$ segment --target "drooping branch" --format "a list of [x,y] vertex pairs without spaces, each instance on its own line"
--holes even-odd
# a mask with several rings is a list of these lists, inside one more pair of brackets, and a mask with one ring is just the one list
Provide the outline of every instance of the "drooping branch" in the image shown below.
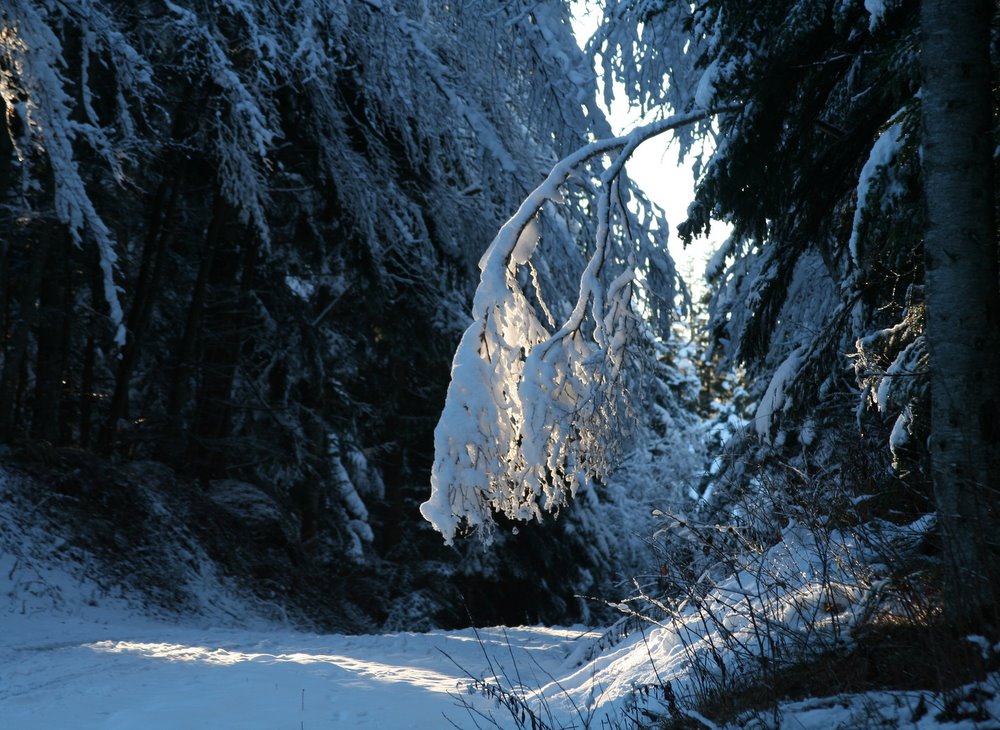
[[[595,141],[558,162],[503,226],[480,260],[481,280],[473,302],[473,318],[456,351],[445,407],[435,432],[435,453],[431,496],[421,507],[422,514],[451,543],[461,523],[480,528],[488,539],[495,511],[517,520],[539,519],[543,511],[557,511],[582,484],[606,477],[613,468],[631,412],[622,369],[626,346],[633,340],[637,329],[631,302],[635,264],[633,260],[607,285],[601,283],[612,233],[612,198],[627,160],[642,143],[658,135],[720,114],[738,111],[738,105],[681,114],[642,126],[623,136]],[[535,223],[547,202],[560,203],[562,186],[594,159],[612,157],[599,175],[594,250],[581,276],[576,303],[566,320],[553,333],[539,318],[516,277],[518,265],[529,265],[540,235]]]

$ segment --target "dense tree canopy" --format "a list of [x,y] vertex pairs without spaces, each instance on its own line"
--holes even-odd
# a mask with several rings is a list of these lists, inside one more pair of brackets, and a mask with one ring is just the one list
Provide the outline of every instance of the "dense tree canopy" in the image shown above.
[[[774,513],[776,485],[788,509],[871,498],[880,514],[899,521],[944,508],[947,543],[971,510],[995,525],[997,402],[994,392],[975,385],[949,404],[949,378],[995,383],[998,317],[993,179],[997,65],[995,7],[987,1],[953,15],[978,14],[973,92],[940,102],[938,16],[919,14],[917,0],[767,0],[763,2],[639,0],[608,4],[596,33],[581,52],[563,0],[424,2],[416,0],[8,0],[0,14],[0,437],[20,455],[94,453],[109,464],[165,465],[192,493],[258,495],[295,527],[286,550],[299,571],[369,621],[395,627],[465,621],[467,608],[487,619],[582,618],[588,609],[572,595],[611,591],[616,576],[648,568],[652,505],[756,529],[746,499]],[[651,134],[670,133],[695,175],[695,196],[676,232],[686,242],[724,221],[732,231],[707,267],[707,330],[685,349],[671,331],[685,300],[666,247],[666,222],[624,175],[624,162]],[[938,206],[957,186],[933,180],[954,107],[976,98],[969,172],[981,227],[956,230]],[[597,101],[598,73],[606,96],[621,90],[653,123],[615,139]],[[947,258],[978,272],[980,320],[944,316],[961,274],[937,265]],[[993,539],[952,546],[952,561],[997,564]],[[546,606],[493,601],[511,588],[548,586]],[[974,412],[973,442],[944,436]],[[495,540],[490,549],[462,538],[468,530]],[[978,354],[948,362],[961,341]],[[958,250],[947,238],[975,239],[979,248]],[[417,511],[421,510],[452,546],[444,547]],[[967,490],[947,492],[948,469]],[[983,459],[947,450],[959,441]],[[962,578],[984,583],[980,567]]]
[[[830,516],[834,493],[853,498],[872,490],[890,513],[912,517],[938,508],[948,577],[957,612],[974,621],[995,610],[992,573],[996,560],[997,421],[998,293],[993,169],[995,60],[990,58],[992,4],[944,8],[935,3],[881,2],[782,0],[749,5],[721,0],[695,4],[640,0],[610,6],[589,46],[604,68],[606,90],[623,86],[632,104],[647,114],[676,115],[680,153],[695,163],[696,193],[678,232],[685,242],[708,233],[714,220],[728,223],[732,232],[709,264],[710,323],[718,364],[744,372],[757,407],[746,430],[729,444],[729,464],[712,477],[713,506],[731,522],[747,518],[733,507],[744,498],[774,505],[774,489],[788,469],[831,494],[789,495]],[[481,305],[456,357],[452,389],[438,433],[459,431],[464,439],[438,439],[434,497],[423,509],[449,539],[454,529],[441,515],[449,512],[478,525],[490,507],[524,520],[561,497],[556,485],[603,477],[603,466],[591,452],[593,438],[606,458],[621,430],[590,404],[630,332],[608,337],[602,316],[615,284],[598,291],[584,276],[580,302],[594,301],[594,326],[577,340],[579,317],[553,333],[515,321],[526,342],[490,325],[492,311],[502,312],[487,260],[479,293],[497,310]],[[590,148],[562,160],[496,238],[492,251],[515,266],[524,209],[535,210]],[[471,396],[469,372],[490,362],[487,381],[503,388],[491,410]],[[515,452],[510,466],[497,467],[470,431]],[[492,359],[491,337],[516,344],[522,357]],[[600,181],[612,186],[617,159]],[[537,431],[547,434],[546,448],[537,448]],[[554,349],[565,372],[547,361]],[[577,350],[566,355],[566,332]],[[550,397],[558,407],[538,413]],[[627,400],[609,411],[628,412]]]
[[[993,568],[997,563],[996,518],[998,481],[995,382],[1000,352],[995,188],[991,178],[996,146],[996,3],[872,2],[793,0],[749,4],[710,0],[697,5],[637,0],[612,8],[590,46],[601,58],[607,79],[621,81],[634,104],[648,111],[737,103],[740,111],[720,116],[715,128],[696,127],[680,139],[682,152],[696,163],[696,195],[678,232],[684,240],[707,233],[713,221],[726,221],[733,231],[709,264],[710,326],[721,363],[744,368],[757,411],[745,434],[729,444],[729,464],[715,479],[718,508],[747,492],[766,502],[789,468],[805,483],[820,480],[827,519],[836,492],[873,495],[896,520],[938,508],[952,611],[966,621],[996,620]],[[701,134],[715,142],[707,151],[693,145]]]
[[[501,222],[561,155],[610,132],[592,91],[594,74],[571,33],[567,8],[560,2],[459,3],[303,1],[150,2],[16,0],[2,9],[0,84],[4,112],[0,140],[0,280],[3,338],[0,380],[0,428],[6,441],[92,450],[116,461],[158,460],[209,489],[235,481],[254,484],[296,521],[303,562],[333,576],[377,575],[382,595],[366,608],[376,620],[447,608],[461,621],[465,610],[454,595],[421,598],[419,588],[451,573],[488,616],[504,608],[476,598],[504,584],[552,571],[521,546],[486,554],[441,553],[415,508],[425,495],[432,427],[439,411],[449,360],[465,323],[478,259]],[[560,241],[533,263],[556,317],[564,316],[589,252],[576,244],[575,232],[594,228],[583,201],[589,182],[585,179],[562,215],[539,223]],[[614,572],[607,555],[583,547],[599,520],[583,519],[574,536],[554,527],[567,549],[591,557],[547,579],[564,585],[563,594],[588,591]],[[649,275],[671,285],[672,270],[664,258]],[[631,222],[642,237],[654,223],[648,210]]]

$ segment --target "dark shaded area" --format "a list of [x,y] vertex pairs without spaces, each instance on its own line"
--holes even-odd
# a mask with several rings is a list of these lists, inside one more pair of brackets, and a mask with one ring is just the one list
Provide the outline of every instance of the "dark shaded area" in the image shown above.
[[[273,601],[301,623],[345,631],[416,628],[513,621],[573,622],[585,615],[573,593],[588,549],[558,526],[533,527],[529,546],[501,539],[488,553],[472,541],[447,549],[417,511],[429,492],[433,429],[442,408],[451,362],[477,278],[477,258],[529,181],[506,169],[449,103],[447,84],[463,84],[462,62],[438,49],[459,41],[420,35],[407,18],[362,2],[334,12],[333,5],[290,4],[287,19],[262,6],[107,2],[92,13],[71,3],[59,8],[29,1],[12,9],[25,43],[3,47],[0,64],[16,93],[0,104],[0,431],[5,465],[23,470],[35,481],[46,516],[109,566],[108,581],[128,583],[164,608],[185,609],[183,582],[169,565],[175,530],[259,601]],[[510,108],[495,110],[480,124],[513,125],[521,145],[533,120],[516,117],[519,93],[537,100],[555,93],[524,82],[525,69],[538,62],[526,42],[505,24],[534,21],[504,6],[489,21],[505,29],[489,93],[510,93]],[[106,289],[109,269],[119,293],[125,337],[119,344]],[[547,142],[525,152],[532,160],[550,157],[554,132],[573,145],[571,132],[544,129],[531,132]],[[79,129],[60,149],[44,114]],[[41,126],[26,125],[25,100],[40,87]],[[504,171],[504,189],[485,192],[494,167]],[[81,221],[66,212],[67,201],[95,214]],[[602,588],[610,585],[610,570],[590,566]],[[454,32],[447,7],[437,19],[443,34]],[[279,60],[263,38],[270,31],[283,50]],[[529,599],[530,587],[545,586],[546,600]],[[48,63],[53,48],[66,63]]]
[[[935,622],[927,625],[871,625],[858,632],[849,649],[827,652],[802,663],[763,670],[760,677],[721,692],[710,692],[696,700],[697,709],[714,722],[743,724],[758,716],[768,716],[779,702],[881,690],[930,690],[952,694],[946,707],[914,706],[914,721],[932,712],[939,720],[956,722],[962,719],[988,721],[989,714],[975,715],[976,697],[963,697],[954,689],[982,679],[1000,668],[1000,660],[995,653],[985,660],[980,648],[948,625]],[[694,727],[683,718],[665,719],[660,727],[676,730]]]

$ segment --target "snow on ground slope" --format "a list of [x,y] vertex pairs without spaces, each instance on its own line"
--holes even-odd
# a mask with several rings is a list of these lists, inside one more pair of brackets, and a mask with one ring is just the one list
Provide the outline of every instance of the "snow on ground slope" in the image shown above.
[[[309,634],[282,629],[201,628],[119,615],[78,617],[6,612],[0,615],[0,726],[6,730],[177,730],[197,728],[252,730],[362,728],[533,727],[517,724],[506,709],[486,696],[468,693],[470,677],[485,678],[525,690],[528,705],[552,728],[628,727],[626,695],[605,683],[628,684],[644,679],[639,666],[662,661],[664,672],[682,684],[687,680],[662,652],[666,636],[641,634],[574,671],[576,661],[598,635],[584,630],[530,627],[356,636]],[[945,697],[928,692],[872,692],[781,704],[778,711],[752,717],[754,727],[845,729],[863,727],[973,730],[1000,727],[999,677],[995,677]],[[666,705],[649,697],[646,702],[666,713]],[[696,726],[716,727],[700,717]],[[540,695],[528,688],[546,687]]]
[[[104,621],[47,615],[0,614],[0,727],[11,730],[179,730],[187,728],[247,730],[369,728],[519,727],[507,711],[487,697],[468,693],[469,677],[499,677],[502,683],[528,688],[548,685],[546,702],[529,693],[528,703],[550,727],[619,727],[605,722],[624,722],[622,695],[602,692],[600,675],[617,662],[622,681],[629,681],[628,663],[637,663],[641,639],[597,659],[595,664],[572,673],[573,658],[596,637],[582,630],[535,627],[360,636],[318,635],[275,629],[202,628],[119,617]],[[997,676],[945,698],[928,692],[873,692],[783,704],[778,712],[756,717],[754,727],[817,728],[893,727],[975,729],[1000,727]]]
[[[179,574],[192,598],[172,615],[143,596],[129,594],[127,583],[108,583],[80,546],[68,543],[28,514],[32,507],[0,494],[0,730],[246,729],[532,727],[529,716],[520,726],[502,702],[530,710],[550,728],[624,728],[646,708],[662,714],[671,711],[662,689],[668,682],[682,706],[702,689],[738,686],[741,675],[768,660],[790,659],[796,650],[850,641],[850,626],[879,602],[882,583],[877,561],[880,544],[914,542],[934,526],[926,519],[908,526],[884,525],[883,534],[852,535],[788,525],[779,542],[763,554],[751,555],[737,572],[708,581],[684,601],[669,605],[621,604],[626,614],[640,609],[657,619],[621,638],[622,631],[528,627],[360,636],[321,635],[297,631],[200,565]],[[814,728],[896,727],[941,728],[1000,728],[1000,675],[944,696],[926,692],[873,692],[783,703],[766,717],[754,716],[755,727]],[[1000,654],[1000,647],[973,636],[985,657]],[[715,727],[702,718],[694,726]]]
[[126,567],[103,564],[85,542],[45,516],[44,496],[14,481],[19,478],[0,469],[0,730],[180,729],[433,728],[450,726],[450,720],[474,728],[468,709],[474,706],[478,723],[492,714],[504,725],[509,719],[486,697],[467,694],[468,678],[521,673],[526,686],[546,685],[549,674],[563,676],[563,661],[591,643],[587,629],[529,628],[371,636],[317,635],[298,631],[275,610],[218,575],[212,563],[191,541],[179,541],[180,567],[164,566],[159,579],[182,600],[157,602],[115,571]]

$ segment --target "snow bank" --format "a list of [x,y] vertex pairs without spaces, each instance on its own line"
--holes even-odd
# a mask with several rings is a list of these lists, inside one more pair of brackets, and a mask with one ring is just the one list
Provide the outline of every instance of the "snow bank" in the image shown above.
[[255,600],[224,577],[194,537],[173,524],[173,516],[153,491],[132,495],[132,515],[137,523],[147,520],[166,526],[156,536],[142,532],[142,526],[117,524],[106,499],[103,512],[84,525],[74,523],[73,504],[80,499],[68,488],[42,487],[32,480],[0,467],[0,615],[43,616],[103,621],[110,617],[155,617],[219,624],[262,625],[279,617],[280,612]]

